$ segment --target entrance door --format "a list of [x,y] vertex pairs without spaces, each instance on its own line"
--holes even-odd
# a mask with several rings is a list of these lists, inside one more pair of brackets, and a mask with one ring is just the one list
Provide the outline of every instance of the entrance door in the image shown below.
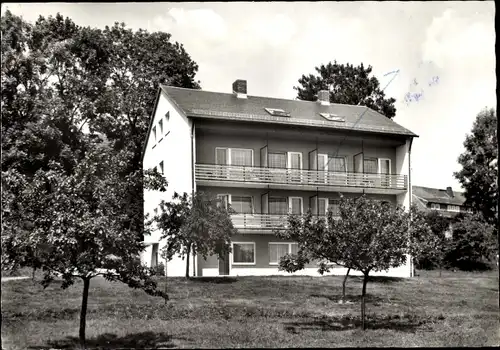
[[221,258],[219,258],[219,275],[221,276],[225,276],[229,275],[229,252],[225,252],[227,253]]

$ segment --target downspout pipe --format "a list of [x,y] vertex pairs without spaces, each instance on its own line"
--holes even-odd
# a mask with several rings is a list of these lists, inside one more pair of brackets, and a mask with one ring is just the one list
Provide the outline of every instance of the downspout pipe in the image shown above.
[[[194,197],[195,191],[195,162],[194,149],[194,145],[195,137],[194,139],[195,125],[195,121],[196,120],[192,119],[191,134],[191,161],[192,165],[191,165],[192,187],[192,198]],[[196,276],[197,268],[197,262],[196,255],[193,251],[192,261],[193,259],[193,276]]]
[[[411,212],[412,196],[411,174],[411,151],[413,140],[412,136],[409,141],[408,154],[408,162],[409,166],[408,179],[408,187],[409,203],[409,207],[410,219],[411,220]],[[410,256],[410,277],[414,277],[415,273],[414,260],[412,256]],[[409,226],[410,236],[411,234],[411,223],[412,222],[410,221]],[[411,240],[411,236],[410,237]]]

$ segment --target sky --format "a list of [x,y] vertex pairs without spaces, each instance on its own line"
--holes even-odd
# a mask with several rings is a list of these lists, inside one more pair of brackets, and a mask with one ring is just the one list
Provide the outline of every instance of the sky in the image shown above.
[[[461,168],[456,159],[464,150],[463,143],[478,113],[484,108],[496,108],[495,5],[493,1],[372,2],[244,2],[114,3],[12,3],[2,5],[2,14],[7,9],[29,21],[34,21],[40,16],[55,16],[58,12],[70,18],[78,25],[102,28],[115,22],[124,22],[129,28],[172,33],[171,40],[180,42],[200,68],[196,76],[204,90],[230,92],[233,81],[237,79],[247,79],[249,95],[292,99],[296,97],[295,87],[301,75],[315,74],[315,67],[330,62],[371,65],[386,95],[395,98],[397,111],[394,121],[420,136],[414,140],[412,148],[412,185],[461,190],[460,184],[452,174]],[[418,101],[405,102],[406,93],[422,94]]]

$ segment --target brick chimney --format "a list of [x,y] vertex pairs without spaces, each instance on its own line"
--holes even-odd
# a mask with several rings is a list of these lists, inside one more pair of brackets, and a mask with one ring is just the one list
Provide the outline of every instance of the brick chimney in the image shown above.
[[318,93],[318,100],[321,104],[322,105],[330,105],[330,99],[329,101],[330,92],[327,90],[320,90]]
[[454,194],[452,188],[453,187],[447,187],[446,190],[447,194],[451,197],[454,198]]
[[247,81],[245,80],[237,79],[232,85],[233,92],[237,98],[247,98]]

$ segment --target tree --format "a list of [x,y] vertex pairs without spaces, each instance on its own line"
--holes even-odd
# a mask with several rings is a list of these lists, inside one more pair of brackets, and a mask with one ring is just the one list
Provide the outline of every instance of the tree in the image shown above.
[[431,269],[437,267],[439,270],[440,278],[445,259],[449,246],[449,240],[444,233],[450,228],[450,220],[444,217],[438,212],[434,210],[429,212],[423,213],[415,208],[414,213],[427,223],[430,229],[428,234],[418,237],[418,242],[420,245],[419,255],[415,257],[415,262],[418,267]]
[[367,106],[391,119],[396,115],[396,109],[394,105],[396,100],[393,98],[386,98],[377,78],[373,76],[369,77],[372,70],[371,66],[366,67],[361,63],[358,67],[351,64],[340,64],[335,61],[315,68],[317,75],[303,75],[298,81],[300,86],[293,88],[298,91],[297,99],[312,101],[316,101],[320,90],[330,90],[330,102],[335,103]]
[[466,136],[464,143],[465,151],[459,156],[458,161],[463,168],[454,174],[465,190],[466,205],[470,205],[478,212],[482,213],[483,217],[491,224],[496,226],[498,219],[498,163],[497,117],[495,108],[482,110],[477,116],[472,128],[472,133]]
[[189,263],[191,254],[200,254],[205,259],[210,255],[217,254],[221,256],[230,251],[231,236],[236,234],[228,209],[223,206],[217,198],[202,192],[197,192],[192,196],[188,196],[185,192],[182,196],[174,192],[173,201],[169,202],[161,201],[160,206],[160,213],[153,218],[162,234],[161,239],[166,239],[167,244],[162,251],[162,257],[169,261],[177,254],[181,257],[186,259],[186,278],[189,278]]
[[[198,70],[198,65],[194,62],[181,44],[172,41],[170,33],[160,32],[151,33],[141,29],[134,32],[126,27],[124,23],[116,23],[110,27],[106,26],[102,34],[106,47],[110,47],[109,52],[109,73],[106,77],[106,89],[101,98],[102,112],[95,118],[89,121],[89,129],[104,133],[111,140],[116,140],[115,149],[128,152],[126,162],[128,166],[124,171],[124,176],[130,173],[139,173],[142,169],[141,154],[149,123],[155,104],[156,95],[160,84],[196,89],[200,88],[199,82],[195,81],[195,76]],[[130,183],[130,187],[126,189],[128,194],[122,206],[123,210],[130,214],[129,218],[138,218],[131,224],[140,230],[144,221],[139,219],[139,213],[143,213],[143,186],[141,182],[142,176],[136,176],[137,182]]]
[[363,280],[361,314],[363,329],[365,329],[365,297],[369,274],[374,271],[380,271],[399,266],[406,261],[407,254],[415,254],[418,247],[417,242],[413,237],[422,235],[430,229],[419,217],[414,219],[400,207],[393,207],[389,204],[367,199],[364,195],[358,198],[347,199],[341,196],[340,203],[340,219],[335,219],[332,212],[328,212],[327,218],[314,218],[310,211],[304,216],[289,215],[288,220],[288,228],[276,231],[279,238],[292,240],[298,242],[298,253],[294,255],[286,254],[280,261],[280,269],[290,272],[294,272],[303,269],[306,263],[317,260],[320,274],[327,272],[335,265],[359,271],[363,274]]
[[493,234],[494,227],[485,221],[481,214],[477,213],[472,215],[464,215],[463,218],[454,224],[453,233],[453,240],[449,251],[446,258],[452,265],[463,270],[467,270],[486,269],[493,260],[498,251],[498,247]]
[[[88,136],[83,136],[87,147],[85,154],[69,175],[60,164],[51,160],[48,170],[38,170],[30,181],[15,169],[10,169],[2,173],[3,187],[16,194],[15,201],[7,201],[2,228],[4,232],[2,236],[2,253],[3,263],[11,267],[37,266],[45,272],[42,284],[46,288],[57,276],[63,280],[62,288],[67,288],[78,279],[83,280],[83,287],[79,335],[81,344],[85,347],[85,334],[87,303],[91,278],[101,275],[111,281],[116,280],[124,282],[133,288],[140,288],[149,294],[168,298],[166,294],[158,290],[155,281],[151,278],[149,269],[141,265],[139,254],[144,248],[144,243],[137,241],[137,232],[130,229],[123,229],[123,221],[129,221],[127,216],[121,213],[122,191],[119,172],[122,161],[111,150],[110,143],[104,138]],[[153,178],[147,182],[159,184],[154,189],[158,190],[165,185],[161,178]]]

